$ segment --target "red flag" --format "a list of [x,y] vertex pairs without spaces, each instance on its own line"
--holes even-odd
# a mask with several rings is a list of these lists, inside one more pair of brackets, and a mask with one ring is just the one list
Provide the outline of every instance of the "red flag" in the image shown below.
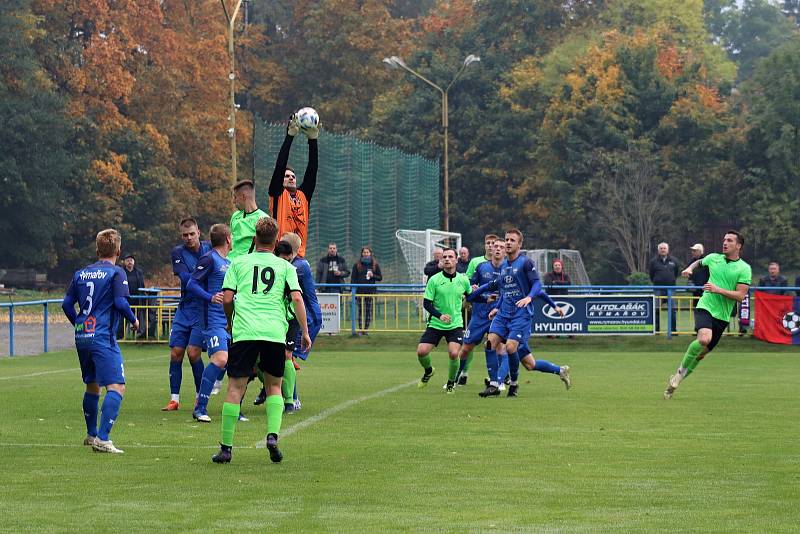
[[756,338],[772,343],[789,344],[800,344],[800,297],[794,297],[786,295],[776,295],[762,291],[758,291],[755,296],[755,325],[754,334]]

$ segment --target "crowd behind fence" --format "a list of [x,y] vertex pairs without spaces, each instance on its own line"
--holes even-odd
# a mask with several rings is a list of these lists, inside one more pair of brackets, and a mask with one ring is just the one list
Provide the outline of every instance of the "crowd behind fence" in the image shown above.
[[[339,334],[357,335],[363,331],[380,333],[395,332],[420,332],[425,328],[426,314],[423,307],[423,285],[409,284],[378,284],[363,286],[355,284],[319,284],[320,295],[334,295],[338,298],[339,322],[336,329]],[[32,354],[70,348],[72,331],[61,309],[61,298],[35,301],[0,303],[0,355]],[[667,336],[694,334],[692,312],[699,297],[692,295],[695,286],[570,286],[568,295],[653,295],[660,311],[655,335]],[[132,308],[140,320],[140,330],[136,334],[126,322],[121,325],[118,335],[120,343],[164,343],[168,341],[173,318],[180,299],[180,291],[176,288],[146,288],[143,295],[131,297]],[[749,326],[744,334],[738,328],[739,318],[732,315],[726,335],[752,335],[755,318],[755,301],[759,292],[791,291],[800,296],[800,287],[754,288],[749,289],[750,309]],[[365,298],[371,300],[369,329],[359,328],[359,307],[363,315]],[[377,293],[365,294],[358,293],[361,287],[376,289]],[[28,349],[20,353],[18,346],[22,339]],[[53,347],[54,329],[57,333],[59,342]]]

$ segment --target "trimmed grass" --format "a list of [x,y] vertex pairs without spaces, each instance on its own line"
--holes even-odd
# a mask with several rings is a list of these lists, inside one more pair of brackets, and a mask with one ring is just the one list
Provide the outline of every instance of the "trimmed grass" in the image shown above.
[[168,399],[167,348],[124,346],[128,392],[112,438],[126,453],[119,456],[95,454],[80,445],[85,432],[80,408],[82,389],[75,353],[67,352],[0,360],[0,391],[5,402],[0,434],[5,471],[0,496],[3,530],[70,532],[101,524],[125,531],[242,531],[275,529],[282,532],[471,531],[684,531],[791,532],[800,521],[800,446],[797,434],[797,350],[727,338],[667,402],[660,395],[688,340],[596,339],[533,340],[538,355],[573,368],[575,387],[567,392],[555,376],[525,372],[518,399],[480,399],[484,358],[478,353],[469,384],[448,397],[441,389],[446,373],[446,358],[440,350],[433,355],[437,374],[425,390],[412,386],[357,402],[342,404],[410,382],[422,375],[413,352],[417,336],[371,337],[367,339],[324,339],[298,376],[303,410],[284,418],[284,430],[307,421],[280,441],[286,460],[275,466],[255,444],[265,436],[265,410],[252,406],[254,387],[248,393],[243,410],[252,421],[238,424],[233,464],[220,466],[209,462],[219,437],[220,397],[214,397],[209,408],[214,421],[206,426],[191,420],[192,379],[188,365],[184,365],[183,405],[178,413],[159,412]]

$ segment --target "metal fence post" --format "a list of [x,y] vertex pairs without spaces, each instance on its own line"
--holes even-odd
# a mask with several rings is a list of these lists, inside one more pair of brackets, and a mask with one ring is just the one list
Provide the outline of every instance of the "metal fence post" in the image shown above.
[[357,336],[356,328],[357,314],[356,287],[351,285],[351,336]]
[[44,301],[43,308],[43,316],[44,320],[43,325],[43,352],[46,353],[48,352],[48,334],[49,322],[48,303]]
[[14,356],[14,305],[12,302],[9,308],[9,356]]
[[673,298],[673,289],[669,288],[671,289],[667,289],[668,304],[667,309],[668,316],[667,321],[667,339],[671,339],[674,326],[673,323],[673,311],[674,307]]

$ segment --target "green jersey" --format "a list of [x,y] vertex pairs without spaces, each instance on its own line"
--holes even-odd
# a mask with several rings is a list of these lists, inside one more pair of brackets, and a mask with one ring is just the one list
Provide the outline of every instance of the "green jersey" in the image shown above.
[[269,252],[254,252],[236,257],[230,265],[223,281],[223,290],[230,290],[235,292],[234,312],[232,337],[234,342],[245,340],[260,340],[285,343],[288,326],[285,296],[292,291],[301,291],[296,270],[290,263]]
[[[712,253],[702,259],[702,265],[709,267],[709,282],[723,289],[735,291],[737,284],[751,285],[752,274],[750,265],[741,259],[730,261],[721,253]],[[719,294],[705,291],[698,302],[697,308],[707,310],[714,318],[724,321],[729,321],[735,304],[734,300]]]
[[467,269],[465,273],[466,276],[470,281],[478,266],[482,263],[489,260],[484,257],[477,257],[471,259],[468,265]]
[[428,280],[424,294],[424,299],[431,300],[435,308],[443,314],[451,315],[451,323],[445,323],[433,316],[429,317],[428,325],[439,330],[451,330],[463,327],[462,308],[462,297],[471,293],[472,289],[468,278],[464,274],[455,273],[451,276],[442,271],[434,275]]
[[232,238],[232,248],[227,258],[231,259],[246,254],[254,250],[253,239],[255,235],[255,227],[258,220],[263,217],[268,217],[268,214],[262,210],[257,209],[249,214],[242,210],[233,213],[230,220],[230,227]]

